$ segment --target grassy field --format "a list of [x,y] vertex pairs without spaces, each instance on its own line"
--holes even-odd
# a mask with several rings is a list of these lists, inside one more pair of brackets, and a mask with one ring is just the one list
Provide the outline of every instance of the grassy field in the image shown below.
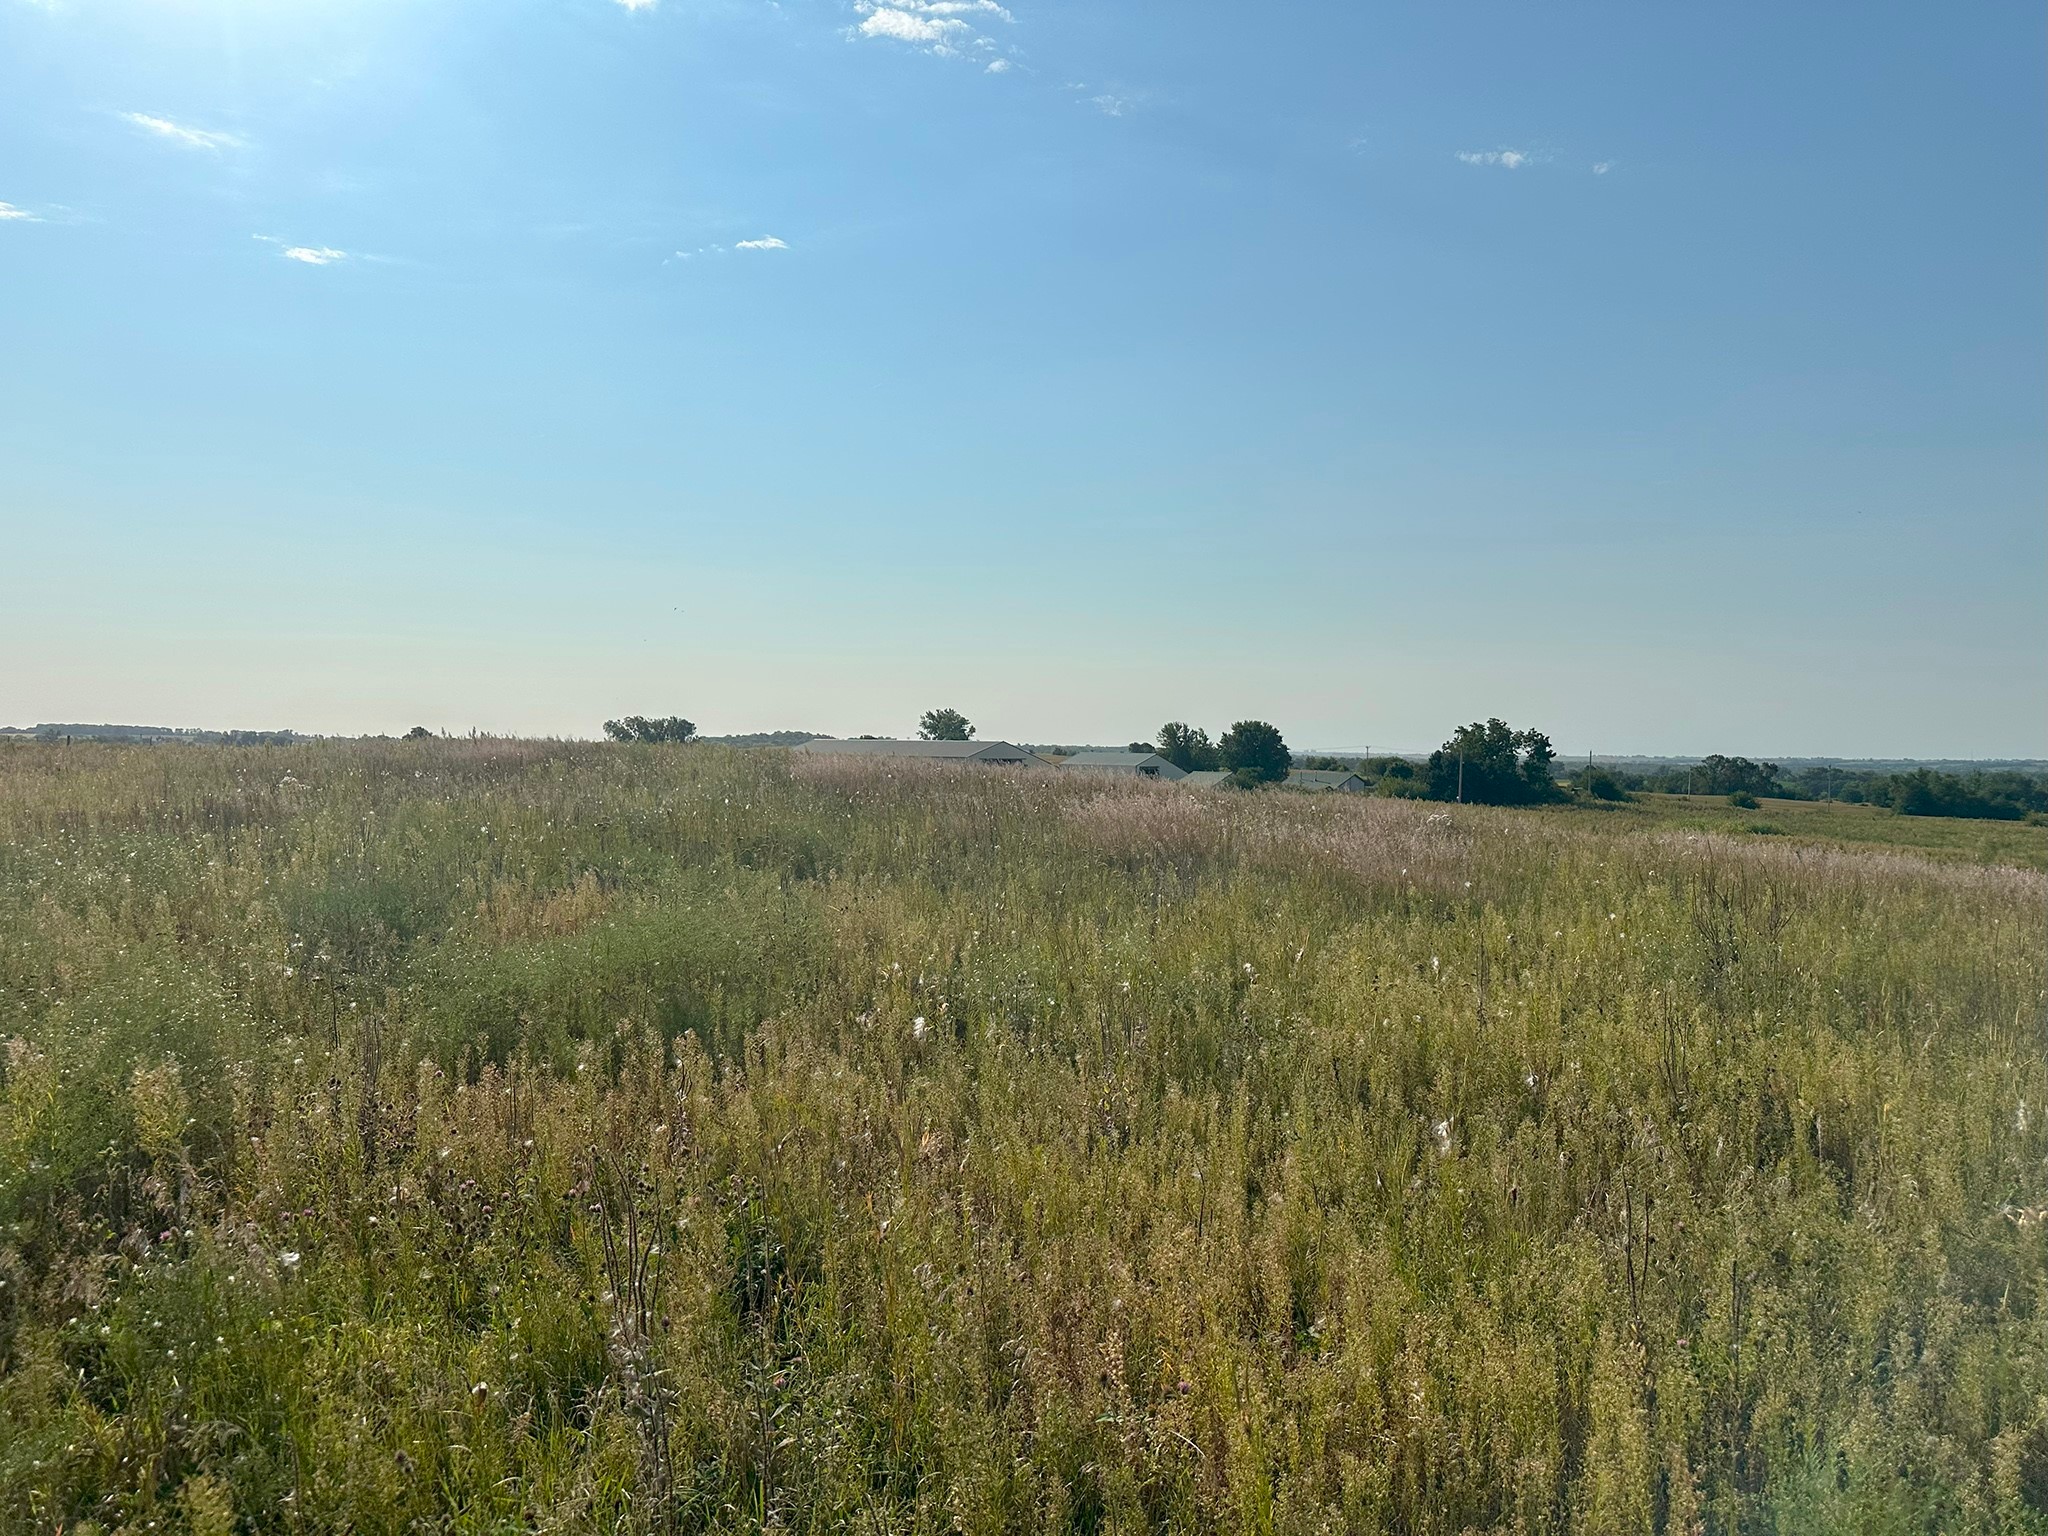
[[[1597,808],[1648,823],[1743,836],[1783,836],[1801,840],[1882,846],[1935,858],[2048,870],[2048,826],[2019,822],[1899,815],[1880,807],[1820,801],[1764,799],[1754,811],[1732,807],[1724,797],[1642,794],[1625,807]],[[1572,807],[1581,813],[1594,808]]]
[[1898,828],[1949,847],[1852,847],[1846,808],[1520,813],[1334,797],[1197,795],[1166,786],[721,749],[440,742],[266,749],[11,747],[0,753],[0,1519],[5,1531],[459,1530],[2048,1533],[2048,1143],[2042,874],[1967,861],[1981,828]]

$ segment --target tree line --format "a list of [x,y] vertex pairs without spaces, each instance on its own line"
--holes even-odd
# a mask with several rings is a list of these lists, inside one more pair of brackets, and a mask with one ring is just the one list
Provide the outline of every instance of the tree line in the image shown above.
[[1712,795],[1751,805],[1763,798],[1869,804],[1907,815],[2018,821],[2048,815],[2048,776],[2013,770],[1990,770],[1959,774],[1925,767],[1902,771],[1861,770],[1822,764],[1788,773],[1777,764],[1712,753],[1696,765],[1632,771],[1604,765],[1590,766],[1579,777],[1580,786],[1595,798],[1619,799],[1636,792]]
[[[1876,805],[1907,815],[2013,820],[2048,817],[2048,777],[2009,769],[1956,774],[1929,768],[1887,773],[1816,764],[1790,774],[1774,763],[1714,752],[1692,765],[1639,770],[1590,763],[1565,786],[1557,782],[1555,749],[1546,733],[1493,718],[1460,727],[1421,764],[1402,756],[1307,757],[1297,766],[1355,772],[1380,795],[1490,805],[1542,805],[1578,796],[1615,803],[1644,792],[1715,796],[1752,808],[1763,798],[1835,801]],[[1184,772],[1222,771],[1245,789],[1283,781],[1297,764],[1278,727],[1261,719],[1239,720],[1213,740],[1207,729],[1181,721],[1167,721],[1150,741],[1132,740],[1128,750],[1156,753]],[[620,743],[683,743],[697,739],[695,724],[680,716],[652,718],[634,715],[604,722],[605,736]],[[934,741],[970,741],[977,729],[961,711],[949,707],[926,710],[919,719],[918,737]]]

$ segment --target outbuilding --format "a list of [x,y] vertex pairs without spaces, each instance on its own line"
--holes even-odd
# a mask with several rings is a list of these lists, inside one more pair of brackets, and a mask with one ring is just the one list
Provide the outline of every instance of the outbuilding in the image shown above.
[[1024,748],[1003,741],[935,741],[881,738],[857,738],[847,739],[817,738],[799,745],[792,750],[817,755],[843,755],[1002,765],[1043,766],[1045,761]]
[[1058,765],[1064,770],[1075,770],[1176,781],[1184,776],[1184,771],[1156,752],[1127,751],[1083,751],[1066,758]]
[[1370,787],[1365,779],[1355,772],[1322,770],[1291,770],[1284,782],[1288,788],[1320,792],[1367,793]]

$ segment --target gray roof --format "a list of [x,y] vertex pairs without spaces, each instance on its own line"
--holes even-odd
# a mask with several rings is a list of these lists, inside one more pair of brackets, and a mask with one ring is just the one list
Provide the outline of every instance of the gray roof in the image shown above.
[[1213,788],[1231,780],[1232,776],[1229,772],[1216,770],[1199,770],[1186,773],[1179,782],[1192,787],[1201,788]]
[[1163,777],[1179,778],[1183,771],[1158,753],[1148,752],[1096,750],[1078,752],[1062,761],[1060,767],[1131,772],[1142,772],[1149,769]]
[[879,756],[949,761],[1037,763],[1043,761],[1024,749],[1003,741],[934,741],[875,738],[841,739],[819,738],[798,745],[791,750],[808,753]]
[[1347,770],[1336,771],[1326,770],[1290,770],[1285,783],[1291,787],[1315,790],[1338,790],[1354,784],[1360,790],[1366,788],[1366,781],[1357,773]]

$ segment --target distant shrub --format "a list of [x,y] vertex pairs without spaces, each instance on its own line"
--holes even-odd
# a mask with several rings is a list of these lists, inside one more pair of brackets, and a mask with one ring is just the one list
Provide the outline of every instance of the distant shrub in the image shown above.
[[1592,768],[1580,780],[1582,789],[1592,798],[1609,802],[1619,802],[1629,799],[1628,793],[1611,772],[1603,768]]
[[1739,789],[1727,794],[1727,803],[1734,807],[1745,809],[1758,809],[1760,803],[1756,795],[1745,789]]
[[613,741],[651,744],[689,742],[697,731],[694,723],[678,716],[651,719],[635,715],[604,722],[605,733]]

